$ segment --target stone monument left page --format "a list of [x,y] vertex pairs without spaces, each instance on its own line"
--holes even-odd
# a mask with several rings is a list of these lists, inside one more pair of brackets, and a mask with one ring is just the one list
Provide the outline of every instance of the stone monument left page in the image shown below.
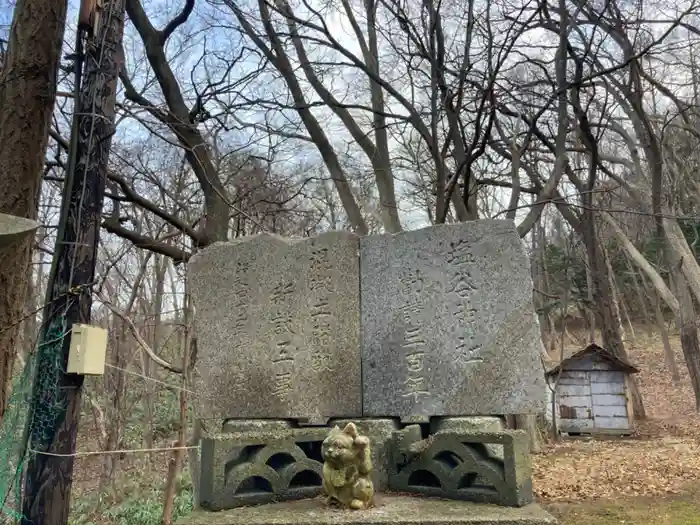
[[196,417],[205,419],[252,418],[290,418],[312,423],[323,423],[331,417],[357,417],[362,413],[359,283],[359,238],[352,233],[333,231],[312,238],[294,239],[268,234],[257,235],[230,242],[213,244],[194,256],[189,263],[190,288],[195,308],[195,330],[198,352],[194,376]]

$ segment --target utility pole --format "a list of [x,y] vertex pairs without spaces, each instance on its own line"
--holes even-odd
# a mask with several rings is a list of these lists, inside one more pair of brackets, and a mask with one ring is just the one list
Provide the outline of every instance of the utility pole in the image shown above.
[[84,376],[65,373],[70,345],[70,330],[74,323],[89,323],[91,317],[92,285],[94,280],[108,158],[115,126],[115,110],[118,73],[123,64],[121,49],[125,12],[125,0],[82,0],[75,57],[76,63],[75,103],[68,164],[58,231],[39,345],[36,351],[36,372],[27,429],[27,465],[24,475],[24,487],[21,524],[26,525],[67,525],[83,380]]

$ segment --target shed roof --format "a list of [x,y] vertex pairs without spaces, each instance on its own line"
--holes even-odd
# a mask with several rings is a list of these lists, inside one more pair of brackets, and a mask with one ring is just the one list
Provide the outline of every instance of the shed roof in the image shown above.
[[584,349],[571,355],[555,366],[549,369],[546,373],[547,376],[557,374],[562,367],[569,363],[579,359],[587,355],[596,355],[612,364],[618,370],[628,373],[637,373],[641,371],[627,360],[616,356],[608,350],[594,343],[587,345]]

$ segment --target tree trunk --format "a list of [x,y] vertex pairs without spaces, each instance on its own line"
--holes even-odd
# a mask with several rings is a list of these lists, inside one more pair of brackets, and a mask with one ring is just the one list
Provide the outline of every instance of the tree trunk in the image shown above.
[[[76,105],[74,165],[66,184],[49,287],[43,341],[49,341],[62,326],[69,331],[75,323],[90,323],[92,307],[92,287],[94,282],[108,160],[114,129],[118,71],[122,66],[123,57],[116,52],[121,46],[124,23],[123,1],[118,0],[102,3],[111,16],[102,18],[102,26],[98,28],[99,38],[86,47],[83,80]],[[37,353],[38,370],[55,381],[35,379],[29,421],[37,414],[52,414],[41,427],[30,429],[30,447],[47,454],[29,454],[25,469],[21,524],[65,525],[68,520],[78,426],[82,406],[81,401],[84,376],[65,373],[70,349],[70,337],[63,338],[57,343],[44,345]],[[77,286],[80,291],[75,299],[70,297]]]
[[[125,374],[121,369],[127,368],[127,361],[124,357],[127,345],[127,329],[124,322],[119,320],[117,324],[115,341],[111,348],[112,360],[116,368],[109,369],[104,377],[105,389],[112,394],[108,397],[112,400],[107,406],[105,412],[106,417],[107,439],[103,449],[107,452],[121,448],[122,437],[124,429],[123,401],[126,393],[126,379]],[[102,471],[100,477],[99,488],[100,500],[104,500],[105,493],[109,491],[113,495],[117,493],[113,485],[115,473],[119,465],[119,455],[107,453],[103,456]]]
[[621,331],[624,335],[624,330],[622,327],[622,317],[623,317],[629,329],[630,339],[633,342],[637,341],[633,323],[631,319],[629,308],[625,299],[625,294],[621,292],[617,284],[617,280],[610,265],[608,265],[611,278],[611,285],[616,298],[617,312],[620,317]]
[[661,300],[657,293],[654,293],[655,303],[655,310],[656,322],[661,335],[662,341],[664,348],[664,357],[665,365],[671,374],[674,383],[680,383],[680,373],[676,362],[675,355],[670,343],[668,331],[661,307]]
[[[284,78],[288,86],[295,104],[296,110],[311,139],[316,146],[326,166],[349,221],[358,235],[367,235],[369,230],[361,209],[355,197],[340,160],[327,134],[311,110],[303,88],[300,84],[294,67],[272,23],[269,7],[263,2],[259,2],[260,16],[268,38],[263,40],[248,19],[243,10],[234,3],[231,7],[241,26],[248,36]],[[149,22],[139,0],[129,0],[128,11],[147,46],[150,35],[157,32]],[[161,45],[159,51],[165,61],[165,53]],[[139,16],[135,21],[132,12]],[[157,72],[156,65],[151,61],[153,68]]]
[[182,467],[184,455],[184,449],[187,445],[186,440],[186,432],[188,399],[187,395],[189,384],[189,373],[195,362],[195,345],[192,335],[192,308],[189,290],[186,284],[184,303],[184,335],[182,339],[182,370],[181,383],[182,387],[179,393],[179,404],[180,412],[178,432],[178,438],[174,445],[173,455],[168,466],[168,473],[166,481],[162,519],[162,525],[172,525],[172,516],[176,487],[176,483]]
[[690,380],[694,390],[695,398],[696,411],[700,412],[700,346],[698,338],[695,309],[691,292],[685,278],[680,271],[672,272],[677,296],[681,304],[679,320],[681,344],[686,364],[689,372]]
[[629,328],[630,334],[630,338],[632,342],[636,342],[636,335],[633,324],[631,318],[629,308],[625,299],[624,294],[620,294],[618,290],[619,303],[620,309],[622,313]]
[[666,243],[665,245],[669,252],[669,259],[672,263],[672,265],[682,272],[687,285],[696,301],[700,304],[700,266],[695,258],[694,254],[690,248],[677,221],[667,218],[663,218],[663,231]]
[[587,286],[587,296],[588,304],[584,311],[584,319],[586,320],[589,333],[589,343],[596,343],[596,318],[594,302],[595,301],[594,296],[593,283],[590,263],[587,258],[585,267]]
[[[155,354],[160,354],[159,349],[160,337],[162,318],[163,300],[165,284],[165,280],[168,261],[164,256],[158,255],[154,256],[155,278],[155,289],[152,312],[153,316],[153,324],[152,337],[150,343]],[[144,402],[145,406],[144,415],[144,447],[148,449],[153,448],[154,416],[153,410],[155,390],[152,381],[146,381],[144,385]],[[151,360],[142,348],[139,352],[141,356],[143,373],[146,377],[151,377],[152,371]],[[154,456],[149,453],[148,457],[151,462]]]
[[533,453],[539,453],[542,449],[542,435],[538,427],[537,420],[537,415],[533,414],[519,414],[515,416],[515,428],[525,430],[529,436],[530,450]]
[[[594,212],[590,209],[584,209],[581,220],[581,233],[588,257],[593,299],[593,305],[596,315],[596,324],[600,328],[603,346],[615,355],[626,359],[628,358],[620,331],[620,324],[615,312],[615,306],[607,264],[597,237],[595,217]],[[641,420],[646,418],[643,401],[637,383],[633,379],[630,393],[633,403],[633,408],[636,419]]]
[[[540,216],[538,231],[539,240],[538,244],[539,250],[539,256],[541,263],[544,291],[549,294],[551,293],[550,278],[549,269],[547,264],[545,227],[542,227]],[[545,318],[547,325],[547,329],[550,335],[550,342],[549,351],[551,352],[556,349],[556,332],[551,314],[548,310],[545,314]]]
[[[36,220],[49,129],[55,101],[57,82],[57,71],[61,54],[67,6],[66,0],[17,0],[14,11],[7,49],[0,72],[0,212]],[[0,421],[7,407],[7,391],[12,373],[21,328],[18,324],[23,314],[34,235],[0,252],[0,356]]]
[[534,287],[533,292],[533,304],[536,310],[542,313],[538,314],[541,338],[548,348],[548,342],[554,335],[548,332],[548,325],[546,306],[547,300],[542,294],[538,293],[538,289],[547,294],[546,284],[543,278],[543,269],[541,265],[540,252],[540,235],[538,234],[541,228],[541,222],[537,221],[533,226],[531,238],[531,260],[530,264],[531,270],[531,275]]
[[629,256],[626,256],[625,258],[628,269],[633,279],[636,296],[644,318],[644,323],[647,329],[647,335],[650,339],[653,334],[653,329],[654,323],[649,312],[646,295],[642,291],[642,287],[640,284],[640,277],[637,271],[633,266]]
[[619,297],[619,291],[617,287],[615,278],[608,250],[603,247],[602,250],[603,257],[605,261],[609,281],[612,303],[612,308],[618,328],[619,333],[622,341],[626,341],[626,336],[622,322],[621,307]]
[[[39,295],[41,287],[35,285],[33,274],[30,268],[28,274],[25,304],[25,310],[29,316],[24,322],[24,326],[22,332],[22,343],[17,350],[20,352],[20,358],[22,363],[26,362],[26,358],[32,353],[35,346],[38,330],[37,314],[28,312],[35,312],[39,305],[41,300]],[[40,283],[42,265],[40,261],[38,269],[37,283]]]

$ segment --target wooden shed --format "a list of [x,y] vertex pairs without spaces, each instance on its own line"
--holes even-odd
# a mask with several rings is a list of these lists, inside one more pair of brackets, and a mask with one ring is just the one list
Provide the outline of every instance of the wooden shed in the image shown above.
[[631,375],[640,371],[628,361],[617,357],[607,350],[595,344],[590,345],[565,359],[545,373],[550,387],[549,392],[548,417],[551,421],[552,402],[551,404],[552,388],[556,384],[556,413],[559,432],[575,434],[630,434],[634,426],[632,405],[629,390]]

